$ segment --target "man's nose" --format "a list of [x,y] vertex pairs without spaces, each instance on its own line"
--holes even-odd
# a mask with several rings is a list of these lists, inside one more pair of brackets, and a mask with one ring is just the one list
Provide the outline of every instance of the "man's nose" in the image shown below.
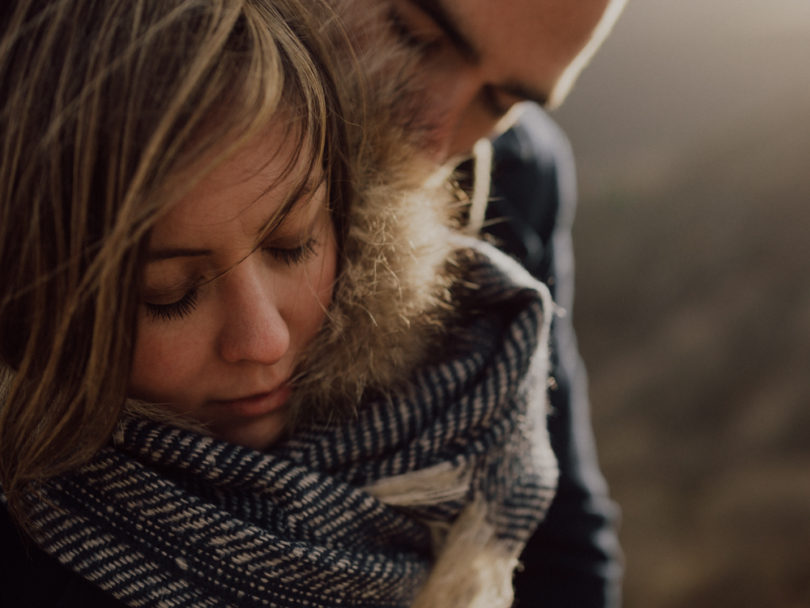
[[431,144],[438,159],[442,162],[452,156],[469,152],[477,140],[490,134],[498,119],[488,108],[483,97],[487,84],[479,70],[473,67],[463,67],[437,83],[433,88],[430,100],[433,107],[429,114],[431,124]]
[[221,288],[225,290],[223,320],[219,337],[219,346],[220,355],[225,361],[233,363],[247,361],[268,365],[276,364],[284,355],[290,347],[290,337],[289,328],[279,308],[277,291],[270,277],[266,276],[259,264],[253,264],[253,259],[249,258],[233,268],[222,278],[224,282]]

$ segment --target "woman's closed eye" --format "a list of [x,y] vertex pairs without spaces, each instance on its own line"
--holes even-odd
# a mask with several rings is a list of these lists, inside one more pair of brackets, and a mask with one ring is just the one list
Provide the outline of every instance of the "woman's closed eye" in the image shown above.
[[159,304],[151,302],[144,302],[147,313],[155,320],[172,320],[185,317],[191,313],[196,308],[198,296],[198,287],[193,287],[184,293],[180,299],[172,302]]
[[269,254],[275,259],[289,266],[293,266],[304,263],[315,254],[318,243],[315,238],[311,237],[302,244],[289,248],[281,247],[276,245],[272,246],[264,246],[263,250]]
[[[147,312],[153,320],[166,321],[184,318],[192,313],[198,304],[199,292],[201,285],[207,282],[202,277],[197,280],[193,286],[186,289],[179,298],[173,299],[172,293],[176,294],[178,291],[168,292],[164,295],[158,291],[144,297],[144,305]],[[304,263],[317,253],[318,242],[313,236],[301,244],[293,247],[285,247],[275,244],[262,246],[261,250],[270,255],[273,260],[283,263],[286,267],[293,267]]]

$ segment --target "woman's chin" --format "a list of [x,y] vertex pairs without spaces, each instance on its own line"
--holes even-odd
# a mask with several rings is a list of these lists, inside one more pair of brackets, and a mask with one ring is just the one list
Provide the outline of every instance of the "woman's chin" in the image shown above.
[[259,451],[266,450],[279,440],[285,432],[287,419],[283,412],[275,412],[259,419],[245,421],[238,424],[230,424],[226,427],[212,428],[212,434],[216,437],[223,440]]

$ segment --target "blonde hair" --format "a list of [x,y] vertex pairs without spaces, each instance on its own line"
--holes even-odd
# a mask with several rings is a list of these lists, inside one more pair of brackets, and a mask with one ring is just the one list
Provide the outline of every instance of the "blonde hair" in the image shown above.
[[324,165],[338,235],[344,233],[350,168],[338,98],[310,10],[322,3],[302,0],[34,0],[0,8],[0,80],[4,92],[0,112],[0,456],[0,481],[12,515],[24,522],[24,496],[44,480],[86,462],[109,438],[124,403],[132,356],[142,260],[151,226],[184,185],[177,182],[202,157],[224,155],[223,142],[233,147],[261,131],[281,109],[300,150],[313,151],[311,162]]

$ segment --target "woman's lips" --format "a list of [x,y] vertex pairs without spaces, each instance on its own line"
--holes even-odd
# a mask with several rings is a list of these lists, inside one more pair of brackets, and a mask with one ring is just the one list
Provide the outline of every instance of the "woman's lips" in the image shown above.
[[289,384],[284,384],[272,391],[248,396],[231,400],[215,400],[211,402],[216,406],[226,408],[233,414],[240,417],[256,417],[266,415],[282,408],[287,400],[291,392]]

